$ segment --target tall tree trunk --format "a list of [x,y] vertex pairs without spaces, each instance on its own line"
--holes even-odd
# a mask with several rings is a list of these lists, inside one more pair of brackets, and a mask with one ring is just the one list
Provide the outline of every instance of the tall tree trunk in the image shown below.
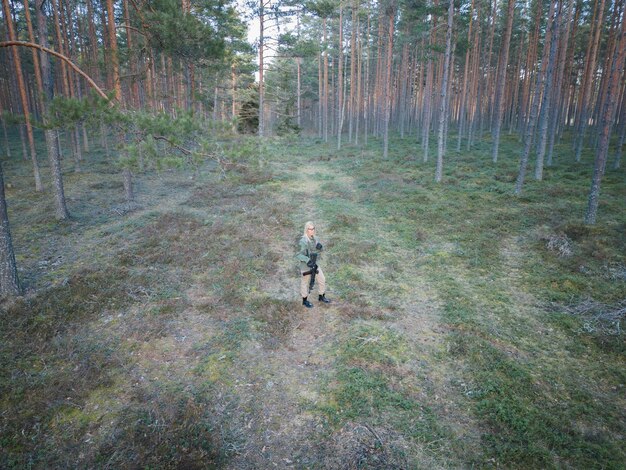
[[[362,99],[363,78],[362,55],[362,41],[360,38],[357,42],[357,46],[356,59],[357,63],[356,68],[356,100],[354,104],[354,125],[355,129],[354,134],[355,138],[354,139],[355,144],[358,145],[359,141],[359,127],[361,119]],[[357,32],[360,30],[357,26]]]
[[481,42],[481,15],[482,13],[481,2],[478,2],[476,14],[476,27],[474,35],[474,40],[472,41],[473,55],[471,71],[469,104],[468,115],[467,145],[466,147],[469,152],[473,142],[474,130],[476,126],[478,108],[479,104],[480,76],[480,64],[482,57],[480,52],[482,47]]
[[[626,21],[622,21],[619,36],[619,41],[617,46],[614,51],[609,72],[608,79],[601,118],[600,131],[600,136],[594,164],[594,169],[591,187],[588,199],[588,204],[585,216],[585,223],[589,225],[594,225],[596,221],[599,200],[601,181],[604,174],[614,117],[619,99],[620,87],[620,79],[624,71],[624,62],[626,58]],[[624,3],[621,4],[622,16],[624,13]]]
[[323,49],[324,47],[323,55],[324,59],[323,76],[323,132],[324,142],[328,143],[329,117],[329,62],[328,57],[327,34],[327,19],[323,18],[322,24],[323,30]]
[[358,31],[357,27],[358,21],[357,13],[358,7],[357,0],[352,0],[351,10],[352,16],[352,29],[350,41],[350,60],[351,64],[350,75],[350,99],[348,125],[348,141],[353,142],[353,129],[355,126],[356,107],[357,105],[355,101],[356,97],[356,81],[357,83],[356,68],[358,59],[359,61],[357,47],[357,35]]
[[468,84],[470,65],[470,60],[472,48],[471,44],[472,38],[474,20],[473,16],[475,8],[475,0],[471,0],[470,15],[467,40],[468,40],[468,44],[465,56],[462,89],[460,99],[460,105],[458,126],[457,147],[457,152],[461,152],[461,147],[465,124],[465,112],[467,100]]
[[264,86],[264,47],[265,43],[264,39],[264,22],[265,18],[264,11],[264,0],[259,0],[260,5],[259,26],[260,35],[259,38],[259,126],[258,135],[262,137],[265,136],[265,122],[264,109],[265,105]]
[[596,68],[596,63],[597,53],[600,43],[600,34],[602,27],[605,0],[601,0],[597,12],[598,20],[592,22],[592,32],[585,62],[586,68],[583,84],[581,87],[579,120],[575,137],[575,158],[578,163],[581,159],[584,137],[588,123],[587,123],[591,106],[592,85],[593,85]]
[[492,89],[493,71],[492,62],[493,64],[493,48],[497,19],[497,6],[498,0],[493,0],[493,5],[490,18],[490,24],[487,54],[485,60],[485,67],[484,67],[486,79],[484,85],[486,91],[487,99],[486,103],[483,103],[483,108],[481,111],[479,125],[479,138],[482,139],[484,129],[483,128],[485,122],[489,122],[490,125],[492,121],[484,118],[485,116],[491,118],[492,114],[492,108],[493,104],[491,100],[493,95]]
[[302,60],[301,56],[296,58],[297,72],[297,124],[298,128],[302,128],[302,119],[301,121],[302,116],[301,95],[302,95],[301,88],[301,68]]
[[125,191],[125,195],[126,201],[131,202],[134,200],[133,182],[132,173],[127,167],[123,171],[123,183]]
[[366,50],[365,78],[364,91],[364,96],[365,98],[362,103],[364,108],[363,112],[364,144],[366,147],[368,143],[368,121],[370,109],[370,52],[369,39],[371,28],[371,19],[370,10],[368,7],[367,18],[367,26],[365,38]]
[[139,86],[137,74],[137,60],[138,60],[136,52],[134,48],[134,39],[131,28],[129,5],[129,0],[123,0],[124,15],[124,19],[126,27],[127,47],[129,56],[130,76],[130,103],[132,107],[139,107],[140,103],[139,96]]
[[566,66],[566,59],[568,55],[570,34],[573,30],[572,25],[572,19],[574,12],[573,0],[566,0],[566,10],[567,18],[561,22],[560,35],[560,44],[558,49],[557,72],[552,90],[552,96],[551,101],[553,104],[550,115],[550,120],[548,132],[548,147],[546,161],[547,166],[552,166],[553,162],[554,146],[558,129],[559,122],[563,114],[565,104],[564,99],[565,95],[563,91],[566,87],[563,86]]
[[626,80],[622,85],[622,96],[619,117],[618,139],[616,153],[613,165],[613,169],[617,170],[620,168],[623,150],[626,138]]
[[535,76],[535,69],[540,33],[542,14],[542,1],[538,0],[535,4],[536,12],[535,10],[534,27],[533,32],[529,39],[522,89],[522,93],[520,105],[520,117],[518,120],[518,128],[523,135],[526,129],[526,125],[528,118],[530,104],[532,83]]
[[5,119],[4,120],[3,113],[3,108],[0,101],[0,122],[2,123],[3,135],[5,144],[5,148],[4,152],[6,156],[10,159],[11,157],[11,150],[8,137]]
[[338,56],[339,54],[338,63],[338,79],[337,77],[338,90],[337,103],[338,101],[337,110],[338,115],[337,118],[337,149],[341,150],[341,145],[343,117],[343,40],[343,9],[340,2],[339,9],[339,19]]
[[0,297],[21,295],[22,291],[18,276],[9,223],[4,187],[3,172],[1,162],[0,165]]
[[324,91],[323,87],[322,60],[322,51],[318,55],[318,137],[321,138],[323,137],[323,95]]
[[[529,157],[536,128],[542,94],[544,87],[547,68],[549,60],[550,48],[549,42],[552,28],[551,26],[546,33],[546,42],[543,53],[541,67],[537,74],[536,84],[533,95],[531,110],[528,123],[527,123],[524,141],[524,148],[520,160],[520,165],[515,190],[515,195],[520,195],[522,191],[528,164]],[[549,17],[551,21],[554,14],[554,7],[555,3],[553,0],[551,4]]]
[[449,0],[446,39],[446,46],[443,67],[443,75],[441,87],[440,112],[439,119],[438,146],[438,152],[435,179],[436,182],[441,182],[443,174],[444,142],[446,138],[445,131],[445,124],[447,119],[448,103],[449,98],[448,89],[448,80],[450,73],[450,68],[452,52],[452,35],[454,11],[454,0]]
[[513,18],[515,9],[515,0],[508,0],[508,5],[505,31],[501,46],[500,58],[498,66],[498,73],[496,83],[492,131],[493,138],[492,161],[497,163],[503,113],[504,111],[504,102],[503,98],[506,79],[506,73],[508,65],[510,42],[512,31]]
[[387,57],[386,66],[387,64],[384,88],[384,140],[383,159],[387,159],[388,155],[389,137],[389,124],[391,112],[391,82],[393,63],[393,44],[394,28],[396,12],[396,6],[393,2],[388,8],[387,14],[388,18],[387,43]]
[[[552,0],[549,18],[548,33],[546,36],[545,47],[549,47],[549,54],[546,72],[545,85],[542,91],[541,104],[541,110],[538,122],[538,138],[537,155],[535,169],[535,180],[542,180],[547,139],[548,119],[549,114],[556,110],[550,109],[553,104],[550,100],[552,94],[554,69],[557,53],[557,47],[562,19],[562,2],[558,1],[558,8],[555,7],[555,0]],[[555,9],[556,12],[551,11]]]
[[[41,180],[39,168],[36,153],[33,130],[30,118],[29,104],[25,85],[22,70],[20,55],[17,47],[13,46],[11,49],[16,78],[22,107],[22,112],[24,117],[32,164],[36,191],[43,191],[43,186]],[[16,41],[17,39],[15,32],[10,8],[8,0],[2,0],[3,9],[8,36],[10,41]]]
[[119,57],[115,21],[113,0],[106,0],[106,4],[108,28],[108,35],[110,51],[110,70],[112,78],[112,83],[115,94],[115,97],[118,102],[122,101],[122,95],[119,68]]
[[[43,86],[40,68],[38,52],[34,47],[32,50],[34,74],[37,87],[37,91],[36,95],[39,108],[42,115],[46,113],[44,112],[43,93]],[[30,14],[30,9],[28,0],[24,0],[24,10],[25,16],[29,39],[30,43],[36,43]]]
[[[429,143],[431,128],[431,124],[434,112],[433,95],[434,97],[435,81],[434,77],[435,71],[435,65],[432,56],[432,52],[437,44],[437,29],[438,16],[432,13],[432,26],[430,32],[430,37],[429,41],[431,52],[429,50],[426,71],[426,82],[424,92],[424,96],[425,102],[423,110],[422,127],[423,162],[427,162],[429,157]],[[434,7],[438,7],[438,0],[433,0]]]
[[[59,151],[57,144],[56,131],[47,128],[44,133],[54,191],[56,214],[56,219],[67,220],[70,216],[66,203]],[[53,83],[49,58],[46,53],[41,53],[41,60],[42,91],[45,96],[45,102],[44,107],[53,97]],[[46,0],[36,0],[36,13],[38,36],[40,45],[48,48],[48,28],[44,8]]]

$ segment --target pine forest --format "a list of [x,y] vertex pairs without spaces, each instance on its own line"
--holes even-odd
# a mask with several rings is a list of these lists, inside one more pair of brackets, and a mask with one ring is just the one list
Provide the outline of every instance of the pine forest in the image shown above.
[[626,136],[626,0],[2,0],[0,54],[0,468],[104,468],[353,469],[536,468],[625,469],[626,458],[626,176],[622,159]]

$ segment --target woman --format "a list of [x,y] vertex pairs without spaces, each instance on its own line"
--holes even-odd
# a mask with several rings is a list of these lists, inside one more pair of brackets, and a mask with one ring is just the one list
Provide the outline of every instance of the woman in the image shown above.
[[305,223],[304,233],[299,243],[299,252],[296,258],[300,261],[301,281],[301,295],[303,299],[302,304],[307,308],[312,308],[313,304],[308,299],[308,295],[311,289],[310,284],[312,272],[315,271],[315,282],[318,286],[318,301],[325,303],[330,303],[330,300],[325,297],[326,282],[324,274],[321,269],[317,264],[319,260],[319,255],[323,248],[316,235],[315,226],[311,221]]

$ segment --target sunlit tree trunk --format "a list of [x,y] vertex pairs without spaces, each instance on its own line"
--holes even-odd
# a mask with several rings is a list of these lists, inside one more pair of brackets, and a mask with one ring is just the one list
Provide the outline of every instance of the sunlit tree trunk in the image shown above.
[[468,102],[468,116],[467,143],[466,147],[469,152],[473,142],[474,131],[476,124],[477,116],[477,112],[479,105],[480,73],[480,63],[482,59],[480,52],[481,50],[481,2],[478,2],[476,13],[476,26],[472,43],[473,52],[473,56],[470,79],[470,90]]

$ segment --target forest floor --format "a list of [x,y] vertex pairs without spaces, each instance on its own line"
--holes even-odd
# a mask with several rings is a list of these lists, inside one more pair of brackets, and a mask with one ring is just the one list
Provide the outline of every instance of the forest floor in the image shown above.
[[[626,194],[624,170],[606,171],[597,227],[583,226],[582,220],[591,167],[560,162],[541,182],[529,181],[521,198],[512,197],[518,143],[505,140],[499,166],[486,165],[487,147],[448,159],[443,185],[433,183],[433,162],[423,163],[409,140],[394,142],[389,160],[380,160],[377,141],[364,148],[346,146],[339,152],[315,139],[274,140],[260,146],[249,139],[235,145],[253,148],[225,175],[209,166],[198,172],[175,170],[137,175],[137,202],[126,205],[119,173],[99,151],[87,157],[79,174],[65,169],[70,222],[55,222],[51,195],[33,193],[28,164],[14,159],[4,163],[10,219],[20,276],[28,291],[22,299],[0,303],[0,468],[399,468],[626,468],[626,343],[623,331],[626,302]],[[325,249],[320,265],[327,276],[330,305],[319,304],[313,292],[313,310],[302,307],[295,250],[306,220],[313,220]]]

